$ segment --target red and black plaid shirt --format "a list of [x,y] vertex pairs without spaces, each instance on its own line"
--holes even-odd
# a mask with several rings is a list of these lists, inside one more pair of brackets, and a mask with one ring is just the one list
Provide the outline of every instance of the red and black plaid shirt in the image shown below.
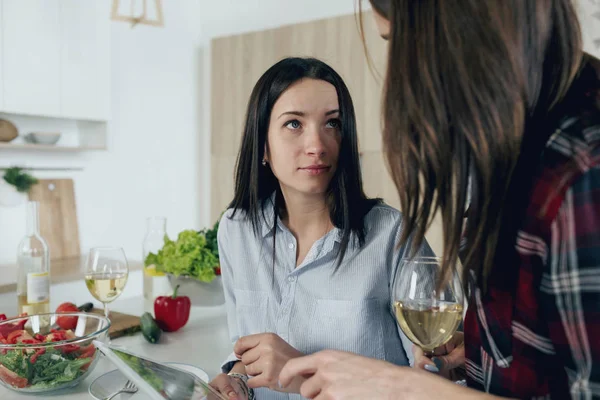
[[570,93],[565,100],[577,105],[575,112],[561,116],[559,124],[547,143],[543,153],[541,167],[533,183],[530,202],[518,234],[516,247],[520,262],[515,265],[499,265],[491,274],[513,274],[519,278],[513,288],[496,285],[491,278],[485,296],[475,287],[464,325],[467,375],[468,386],[497,395],[533,399],[600,398],[600,88],[597,70],[589,60],[577,79],[578,93]]

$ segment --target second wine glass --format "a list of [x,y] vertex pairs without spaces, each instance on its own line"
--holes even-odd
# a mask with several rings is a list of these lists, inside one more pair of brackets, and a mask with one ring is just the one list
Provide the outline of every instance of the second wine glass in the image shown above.
[[414,258],[401,260],[394,284],[394,309],[400,328],[413,343],[418,346],[427,354],[431,354],[435,348],[442,346],[451,339],[462,321],[463,311],[463,300],[462,289],[458,275],[455,271],[448,271],[445,275],[440,289],[435,288],[443,271],[441,267],[441,259],[434,257],[416,257]]
[[94,298],[103,303],[105,316],[108,318],[109,314],[108,304],[118,298],[126,285],[128,277],[128,263],[124,252],[122,248],[114,247],[99,247],[91,249],[87,260],[85,272],[85,281],[88,289]]

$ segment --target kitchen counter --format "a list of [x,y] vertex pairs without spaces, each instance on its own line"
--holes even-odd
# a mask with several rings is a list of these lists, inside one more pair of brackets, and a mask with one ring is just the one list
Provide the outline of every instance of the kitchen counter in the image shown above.
[[[152,345],[142,337],[141,333],[112,340],[113,344],[123,346],[129,351],[143,355],[158,361],[183,363],[193,365],[203,369],[212,378],[220,372],[220,366],[233,349],[229,340],[225,306],[216,307],[193,307],[187,325],[178,332],[170,333],[163,332],[160,342]],[[46,396],[23,395],[0,386],[0,400],[11,400],[52,398],[66,400],[92,399],[88,392],[88,388],[97,377],[116,368],[107,359],[102,358],[88,378],[75,388],[59,391]],[[137,315],[141,314],[152,305],[144,301],[141,290],[142,271],[130,273],[130,279],[122,296],[109,306],[111,310]],[[75,301],[79,303],[90,300],[91,295],[84,296],[87,291],[83,282],[76,281],[51,286],[51,308],[55,309],[57,305],[64,301]],[[0,303],[3,309],[16,307],[16,294],[0,294]],[[97,307],[101,304],[94,302]]]

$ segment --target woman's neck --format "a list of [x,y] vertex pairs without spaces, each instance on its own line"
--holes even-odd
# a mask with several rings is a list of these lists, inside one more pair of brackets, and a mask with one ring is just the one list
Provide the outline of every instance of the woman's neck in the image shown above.
[[324,195],[306,196],[303,195],[299,196],[286,195],[284,192],[285,207],[285,211],[282,216],[282,220],[295,237],[299,240],[302,238],[313,238],[316,240],[330,230],[333,226],[330,216],[329,209]]

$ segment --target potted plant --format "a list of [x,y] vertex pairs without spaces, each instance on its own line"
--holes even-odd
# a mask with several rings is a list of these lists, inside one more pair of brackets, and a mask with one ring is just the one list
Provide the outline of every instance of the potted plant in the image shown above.
[[11,167],[6,170],[0,183],[0,205],[11,207],[17,206],[25,202],[27,198],[27,194],[32,186],[39,182],[36,178],[24,172],[22,168],[18,167]]
[[199,231],[187,230],[180,232],[175,242],[165,235],[163,247],[155,254],[149,253],[145,261],[145,267],[154,264],[158,272],[162,272],[166,274],[173,288],[179,285],[179,293],[189,297],[194,305],[205,306],[212,306],[224,304],[224,295],[221,281],[216,234],[218,229],[218,221],[212,228]]

